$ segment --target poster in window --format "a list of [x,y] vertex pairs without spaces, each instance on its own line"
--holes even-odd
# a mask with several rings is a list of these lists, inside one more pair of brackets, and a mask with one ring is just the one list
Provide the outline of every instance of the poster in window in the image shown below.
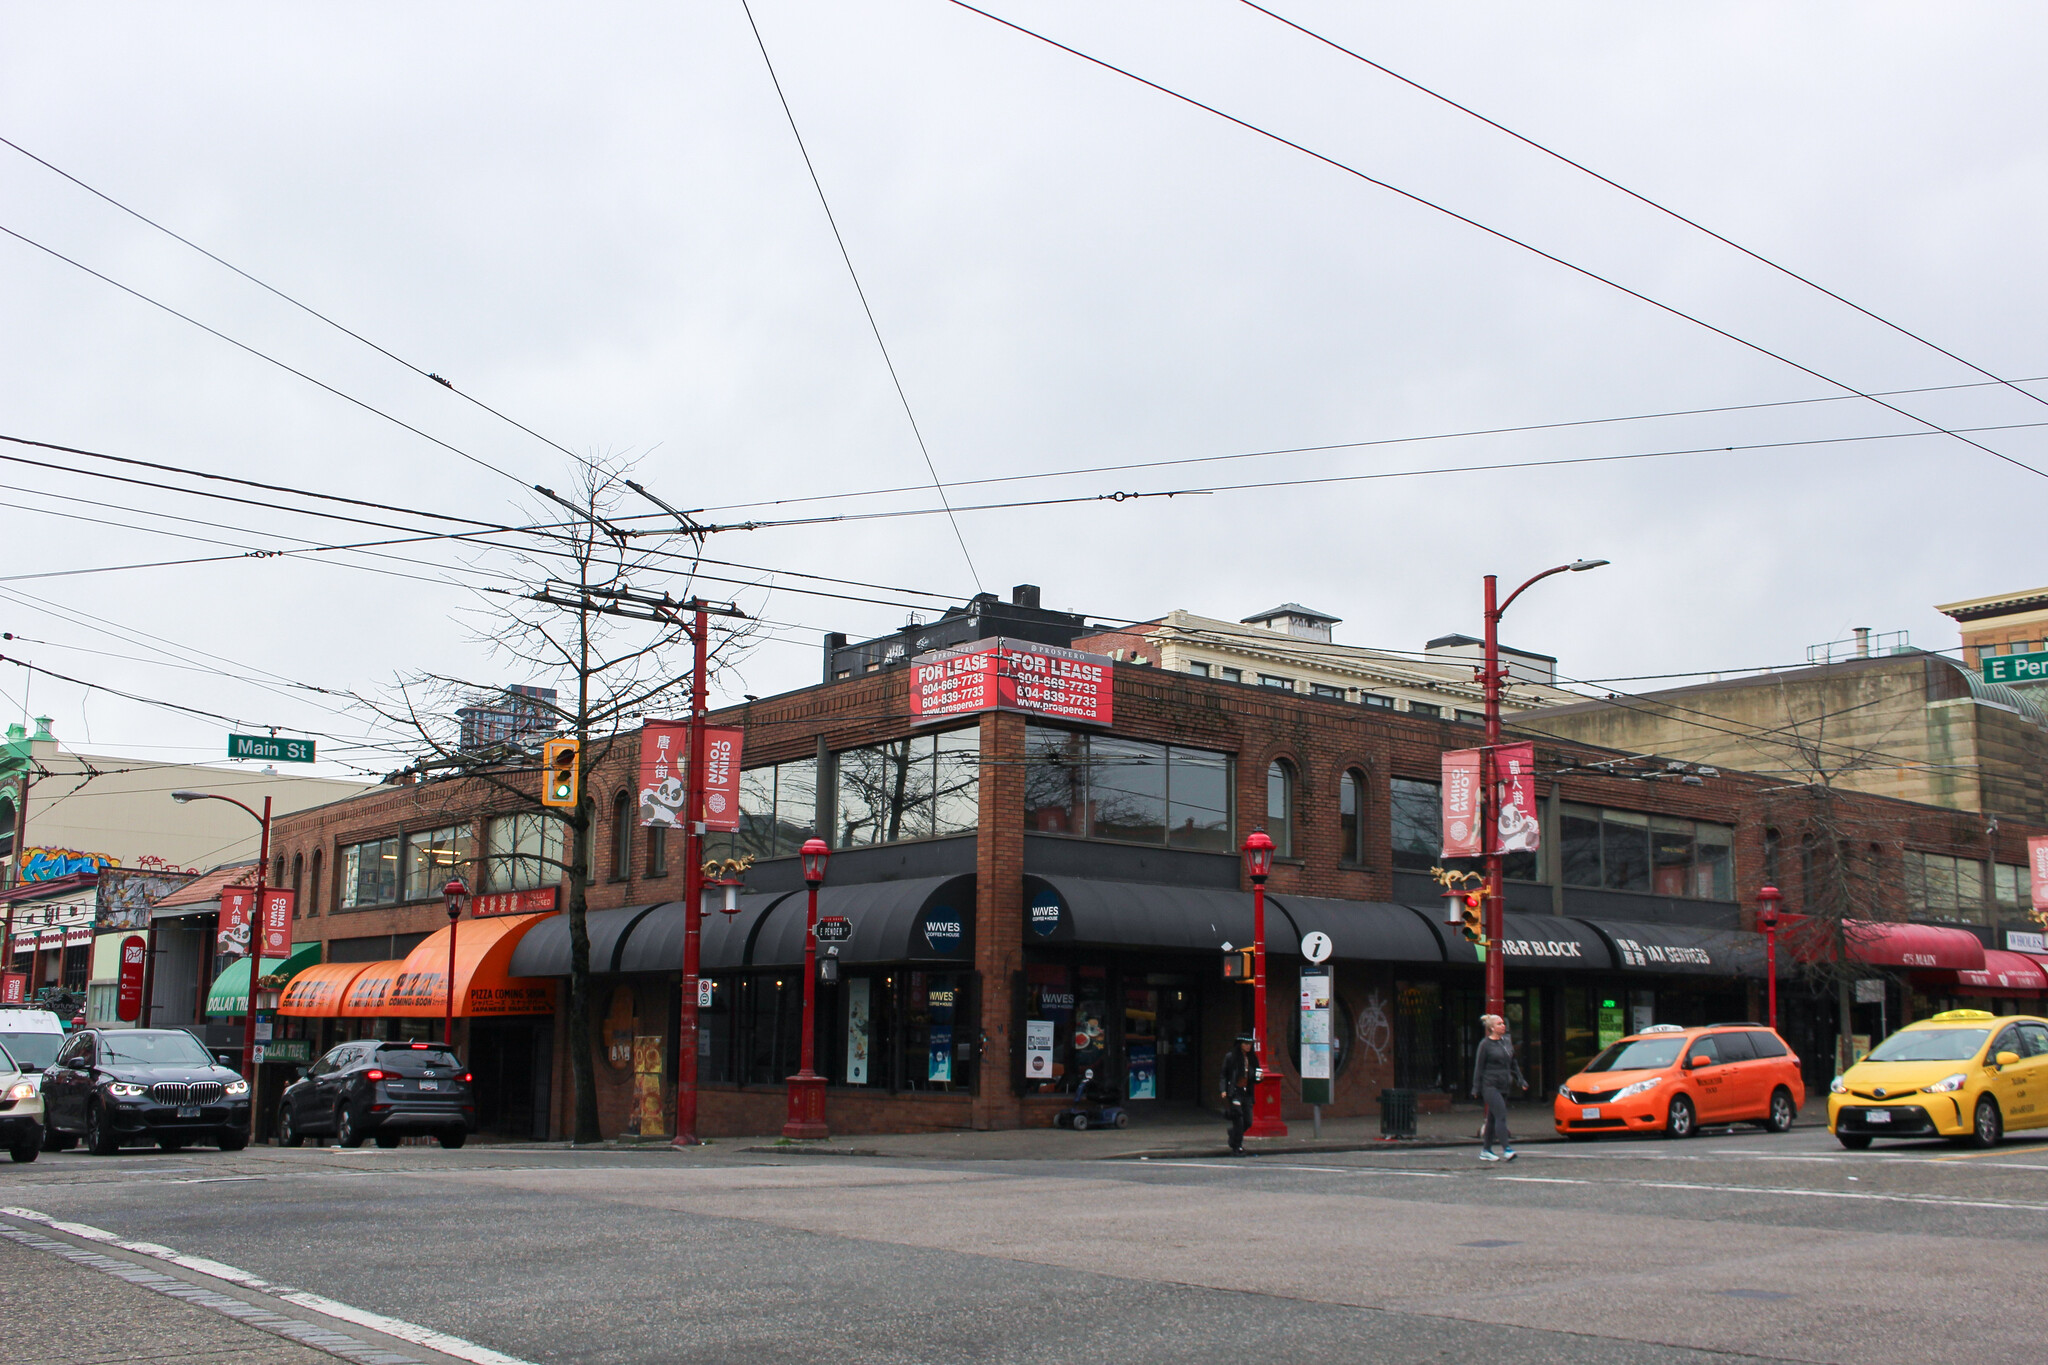
[[1056,1022],[1051,1020],[1027,1020],[1025,1026],[1025,1069],[1027,1081],[1046,1081],[1053,1077],[1053,1059],[1055,1043]]
[[934,1082],[952,1082],[953,1039],[953,1030],[951,1026],[934,1024],[929,1031],[928,1054],[928,1080]]
[[866,977],[847,980],[845,989],[846,1007],[847,1053],[846,1081],[848,1085],[867,1085],[870,1056],[870,1001],[871,981]]
[[1540,846],[1540,823],[1536,808],[1534,743],[1521,743],[1494,747],[1493,752],[1493,779],[1495,787],[1497,851],[1504,853],[1534,851]]
[[[682,721],[648,721],[642,727],[639,776],[640,804],[639,822],[643,827],[680,828],[688,798],[686,758],[689,724]],[[709,831],[737,832],[740,822],[739,785],[744,732],[736,728],[706,726],[703,823]]]
[[1132,1042],[1128,1048],[1128,1098],[1135,1100],[1157,1099],[1157,1079],[1156,1042]]
[[1441,755],[1441,815],[1442,857],[1449,858],[1478,856],[1483,852],[1478,810],[1481,782],[1481,750],[1447,751]]

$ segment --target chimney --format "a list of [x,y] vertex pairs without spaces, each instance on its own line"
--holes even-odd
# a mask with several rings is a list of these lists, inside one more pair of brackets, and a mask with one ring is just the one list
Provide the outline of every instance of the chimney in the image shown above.
[[823,654],[823,681],[830,684],[834,679],[834,665],[835,653],[846,646],[848,639],[847,634],[842,632],[829,632],[824,635]]
[[1868,627],[1858,627],[1853,630],[1856,646],[1856,657],[1863,658],[1870,657],[1870,649],[1872,629]]
[[1041,604],[1041,588],[1036,584],[1020,584],[1013,587],[1011,600],[1013,605],[1033,609],[1039,609]]

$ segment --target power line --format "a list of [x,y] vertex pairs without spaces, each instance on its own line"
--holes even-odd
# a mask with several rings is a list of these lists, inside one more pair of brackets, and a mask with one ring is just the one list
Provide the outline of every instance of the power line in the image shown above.
[[2048,405],[2048,400],[2019,386],[2022,381],[2007,380],[1902,325],[1871,310],[1808,277],[1603,174],[1598,171],[1368,57],[1251,0],[1241,0],[1248,7],[1498,131],[1519,142],[1736,251],[1766,267],[1943,356],[2036,403]]
[[945,487],[939,476],[895,365],[881,334],[874,312],[858,276],[828,200],[747,0],[740,0],[782,108],[861,304],[935,488],[938,493],[978,591],[982,585],[970,551],[950,506]]
[[1487,224],[1235,115],[961,0],[947,0],[951,4],[1167,96],[1304,155],[1351,176],[1549,262],[1897,414],[2023,470],[2048,479],[2048,472],[1969,438],[1726,329]]

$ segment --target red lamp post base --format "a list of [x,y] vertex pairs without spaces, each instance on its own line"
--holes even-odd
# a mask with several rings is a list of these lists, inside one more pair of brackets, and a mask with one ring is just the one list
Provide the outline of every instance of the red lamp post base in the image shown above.
[[1254,1085],[1252,1122],[1245,1131],[1248,1137],[1283,1137],[1288,1135],[1288,1129],[1281,1117],[1282,1091],[1281,1078],[1276,1075],[1270,1075]]
[[781,1136],[788,1139],[824,1139],[830,1136],[824,1115],[826,1078],[813,1074],[801,1073],[788,1078],[787,1113]]

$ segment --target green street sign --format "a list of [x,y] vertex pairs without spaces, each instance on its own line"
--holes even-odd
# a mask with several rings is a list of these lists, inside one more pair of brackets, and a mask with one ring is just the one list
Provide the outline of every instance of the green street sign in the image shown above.
[[230,734],[227,754],[229,758],[311,763],[315,760],[315,741],[308,739],[294,739],[264,736],[248,736]]
[[2018,654],[1981,656],[1982,677],[1985,682],[2003,684],[2039,681],[2048,681],[2048,651]]

